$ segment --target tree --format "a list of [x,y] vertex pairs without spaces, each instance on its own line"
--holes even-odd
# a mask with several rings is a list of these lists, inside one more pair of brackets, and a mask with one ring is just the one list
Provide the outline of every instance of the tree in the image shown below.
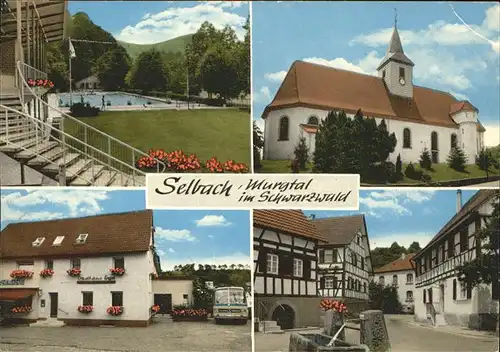
[[141,53],[136,60],[132,69],[130,76],[130,84],[133,88],[141,90],[145,94],[152,91],[165,91],[167,86],[167,77],[163,60],[161,53],[154,49]]
[[421,249],[419,242],[413,241],[408,248],[408,253],[416,253],[420,251]]
[[464,152],[463,151],[459,146],[456,146],[451,149],[449,156],[448,154],[447,162],[448,166],[453,169],[457,171],[465,171],[465,166],[467,162],[467,159]]
[[124,48],[118,45],[108,50],[103,56],[98,59],[95,70],[99,79],[100,85],[104,90],[118,90],[125,86],[125,78],[131,66],[131,61],[129,56]]
[[194,308],[201,309],[205,309],[210,308],[213,304],[213,292],[207,288],[205,280],[201,278],[197,277],[193,282],[193,302]]
[[470,287],[476,287],[482,284],[494,284],[498,285],[499,278],[500,226],[500,192],[496,191],[493,200],[493,210],[491,216],[486,221],[486,226],[479,231],[476,235],[476,243],[481,243],[481,251],[476,251],[476,257],[472,260],[456,267],[458,280]]
[[427,170],[431,170],[432,166],[432,161],[431,156],[429,150],[425,147],[422,151],[420,157],[419,163],[420,167]]
[[492,161],[492,158],[489,151],[483,148],[477,156],[475,162],[478,167],[482,170],[486,171],[488,177],[488,172],[490,167],[492,164],[491,159]]
[[307,144],[305,136],[301,136],[297,145],[294,150],[295,159],[297,160],[299,164],[299,169],[304,172],[307,168],[307,163],[309,159],[309,148]]
[[396,176],[395,178],[397,182],[403,178],[402,167],[402,162],[400,154],[398,154],[395,167],[396,167]]
[[264,142],[263,133],[260,129],[256,123],[255,119],[253,122],[253,159],[254,171],[255,171],[259,170],[262,166],[261,161],[261,152],[264,146]]
[[381,310],[386,314],[396,314],[401,312],[402,308],[399,298],[397,288],[394,286],[385,286],[385,287],[381,284],[373,282],[370,282],[369,289],[370,309],[374,309]]

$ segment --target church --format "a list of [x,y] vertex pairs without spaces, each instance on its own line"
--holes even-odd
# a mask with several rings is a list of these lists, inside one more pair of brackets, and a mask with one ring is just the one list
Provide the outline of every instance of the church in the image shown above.
[[457,145],[464,151],[468,164],[474,164],[476,156],[484,146],[484,135],[485,129],[478,120],[478,109],[469,102],[458,100],[449,93],[413,84],[413,69],[415,64],[405,55],[396,24],[385,56],[377,69],[378,77],[301,61],[294,61],[272,102],[265,108],[262,117],[265,122],[263,158],[267,160],[289,160],[293,158],[293,152],[301,137],[305,137],[309,147],[310,154],[314,153],[316,135],[320,121],[325,118],[330,111],[343,111],[351,118],[360,109],[364,116],[375,118],[378,124],[384,118],[390,133],[394,133],[397,139],[395,150],[389,157],[390,161],[395,162],[399,154],[404,163],[417,162],[424,147],[430,151],[433,163],[444,163],[453,147]]

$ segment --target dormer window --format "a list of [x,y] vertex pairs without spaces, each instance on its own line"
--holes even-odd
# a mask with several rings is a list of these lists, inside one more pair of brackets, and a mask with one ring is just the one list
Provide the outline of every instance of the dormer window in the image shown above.
[[76,244],[83,244],[85,243],[88,236],[88,234],[81,234],[77,237],[76,242]]
[[57,236],[53,242],[52,246],[60,246],[65,237],[66,236]]
[[32,242],[32,246],[34,247],[38,247],[44,242],[45,238],[46,237],[40,237],[36,238],[36,240]]

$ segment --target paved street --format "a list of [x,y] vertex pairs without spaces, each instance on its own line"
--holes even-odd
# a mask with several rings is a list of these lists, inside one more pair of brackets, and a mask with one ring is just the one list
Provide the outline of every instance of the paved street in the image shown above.
[[[440,330],[436,328],[423,327],[413,323],[413,315],[399,315],[397,316],[386,316],[386,322],[389,334],[392,352],[470,352],[493,352],[498,350],[498,337],[477,334],[477,336],[469,336],[461,333],[460,329],[453,329],[445,328]],[[288,345],[290,333],[289,332],[282,334],[269,334],[255,333],[255,352],[280,352],[288,351]],[[359,332],[351,330],[347,330],[346,338],[348,342],[355,343],[359,343]]]
[[158,316],[156,323],[146,328],[80,327],[16,327],[12,328],[0,327],[0,352],[7,352],[93,352],[122,351],[133,352],[194,351],[228,351],[251,352],[251,324],[243,325],[215,325],[214,321],[202,322],[171,322]]

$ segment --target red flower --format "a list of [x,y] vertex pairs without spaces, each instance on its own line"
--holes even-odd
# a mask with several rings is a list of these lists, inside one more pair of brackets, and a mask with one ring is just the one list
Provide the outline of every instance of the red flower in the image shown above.
[[197,317],[204,318],[208,316],[207,310],[203,309],[196,309],[186,308],[188,309],[176,310],[174,309],[171,314],[172,317],[192,317],[196,316]]
[[82,305],[77,308],[79,312],[84,313],[91,313],[93,311],[94,307],[90,305]]
[[80,276],[81,272],[81,269],[77,268],[75,268],[67,270],[67,272],[69,276],[76,277]]
[[110,271],[113,275],[120,276],[124,275],[125,273],[125,269],[121,268],[111,268]]
[[224,172],[223,164],[222,163],[218,161],[216,157],[212,157],[205,163],[205,167],[211,172],[217,173],[221,173]]
[[13,270],[10,275],[11,278],[18,279],[28,279],[32,278],[34,273],[33,271],[25,270]]
[[15,307],[11,309],[11,312],[14,313],[28,313],[32,311],[32,307],[28,306],[18,306],[20,307]]
[[55,270],[49,269],[44,269],[40,272],[40,276],[44,278],[48,277],[53,276],[55,272],[53,271]]
[[106,311],[108,315],[110,315],[117,316],[122,314],[124,309],[124,307],[120,306],[109,306]]
[[347,307],[345,304],[339,301],[332,299],[326,298],[322,300],[319,307],[326,311],[333,310],[339,313],[346,313],[348,312]]
[[154,305],[151,307],[151,311],[154,313],[156,313],[160,310],[160,306],[158,305]]

